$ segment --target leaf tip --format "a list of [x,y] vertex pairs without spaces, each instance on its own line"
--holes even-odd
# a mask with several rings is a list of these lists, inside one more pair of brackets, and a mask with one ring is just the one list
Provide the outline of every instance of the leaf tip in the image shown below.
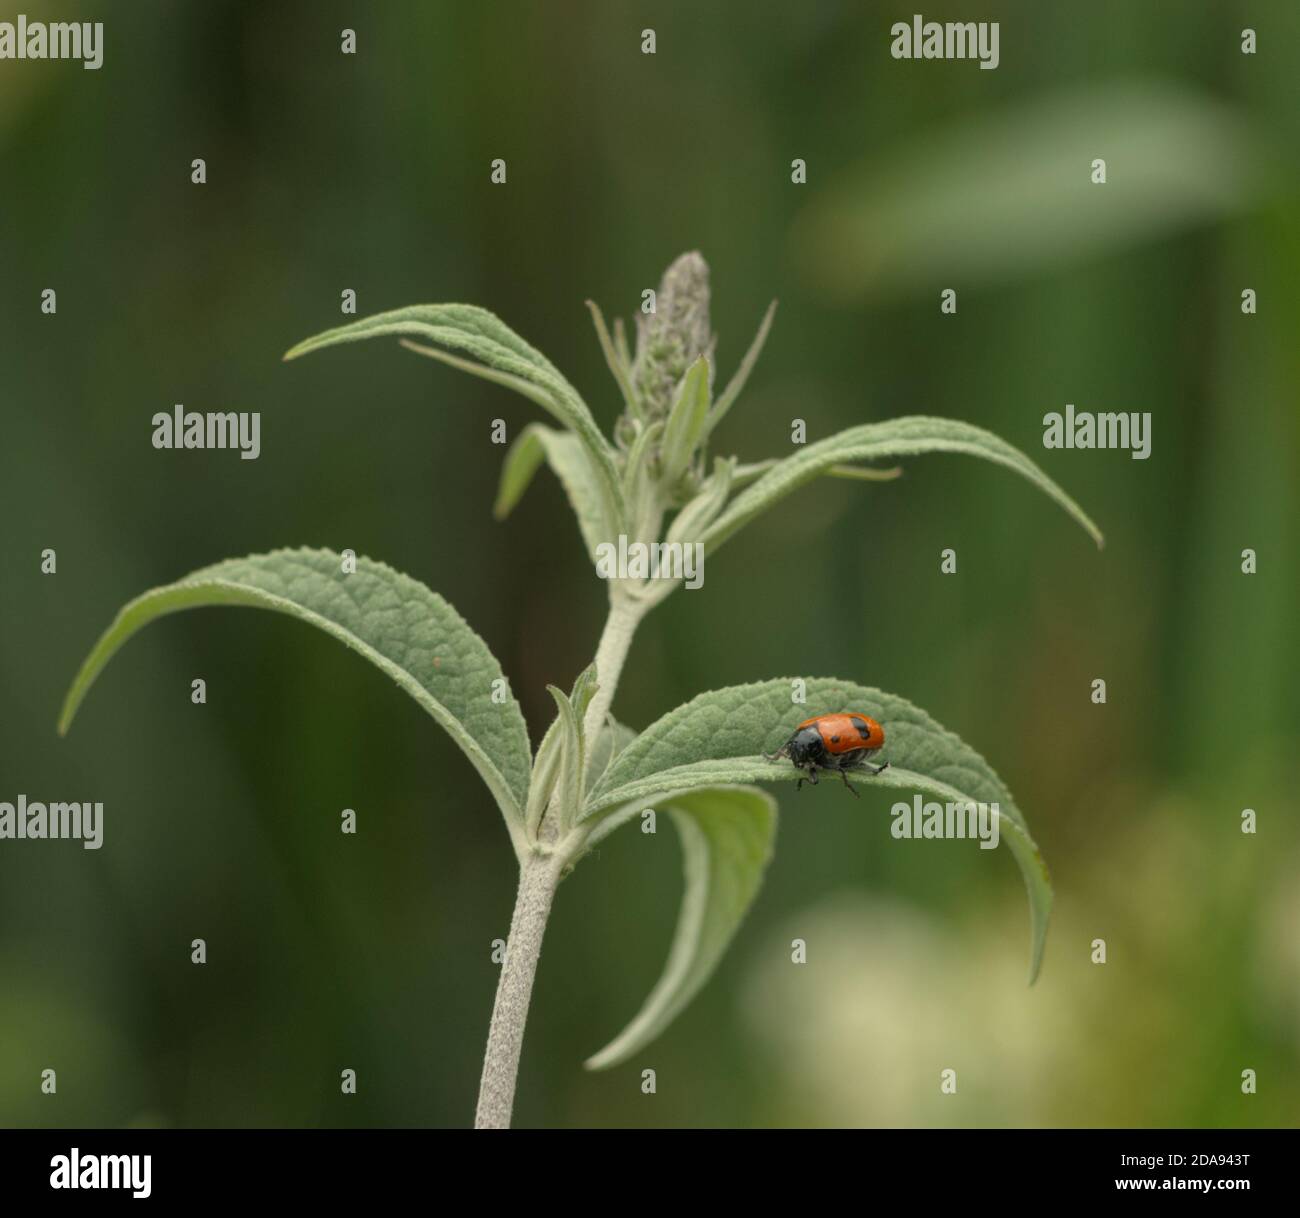
[[76,690],[77,683],[74,681],[74,686],[67,693],[60,711],[56,726],[56,732],[59,738],[66,737],[79,707],[81,699]]
[[593,1073],[603,1070],[616,1063],[605,1049],[592,1055],[583,1062],[583,1069]]

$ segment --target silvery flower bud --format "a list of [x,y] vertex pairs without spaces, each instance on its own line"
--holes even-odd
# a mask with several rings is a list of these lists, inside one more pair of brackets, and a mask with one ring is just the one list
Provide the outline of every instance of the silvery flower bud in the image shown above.
[[647,419],[652,421],[666,416],[678,385],[689,367],[700,355],[710,353],[713,345],[709,314],[710,298],[708,265],[700,254],[692,251],[677,258],[665,272],[656,295],[655,313],[639,314],[636,351],[632,371],[632,383]]

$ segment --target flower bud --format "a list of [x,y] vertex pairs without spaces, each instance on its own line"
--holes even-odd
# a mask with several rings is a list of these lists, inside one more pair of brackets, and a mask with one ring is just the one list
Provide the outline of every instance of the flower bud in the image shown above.
[[666,416],[673,402],[677,388],[689,367],[702,354],[710,354],[713,343],[709,315],[710,297],[708,265],[699,253],[692,251],[677,258],[665,272],[656,295],[655,313],[638,315],[637,345],[632,371],[632,387],[640,400],[647,419],[652,421]]

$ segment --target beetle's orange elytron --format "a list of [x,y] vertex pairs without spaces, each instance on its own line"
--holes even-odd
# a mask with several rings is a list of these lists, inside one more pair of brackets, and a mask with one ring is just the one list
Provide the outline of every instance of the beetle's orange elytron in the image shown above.
[[849,783],[845,770],[861,770],[872,775],[878,774],[888,766],[888,762],[873,767],[867,760],[883,747],[885,740],[883,728],[877,720],[865,714],[846,712],[819,716],[800,722],[789,739],[775,754],[765,755],[769,761],[788,757],[797,769],[807,772],[798,780],[797,790],[805,779],[816,786],[818,769],[837,772],[848,789],[856,796],[859,792]]

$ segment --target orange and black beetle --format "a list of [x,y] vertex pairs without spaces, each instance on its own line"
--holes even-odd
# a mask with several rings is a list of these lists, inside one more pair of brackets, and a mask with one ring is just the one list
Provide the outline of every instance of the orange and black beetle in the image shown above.
[[[888,766],[888,762],[873,767],[867,760],[884,746],[885,738],[881,725],[872,717],[855,713],[838,713],[825,715],[806,720],[799,724],[789,739],[776,753],[763,755],[769,760],[790,759],[797,769],[806,770],[806,780],[816,786],[818,769],[839,773],[845,786],[857,797],[858,793],[849,782],[845,771],[861,769],[873,775],[881,773]],[[797,789],[801,787],[805,777],[797,781]]]

